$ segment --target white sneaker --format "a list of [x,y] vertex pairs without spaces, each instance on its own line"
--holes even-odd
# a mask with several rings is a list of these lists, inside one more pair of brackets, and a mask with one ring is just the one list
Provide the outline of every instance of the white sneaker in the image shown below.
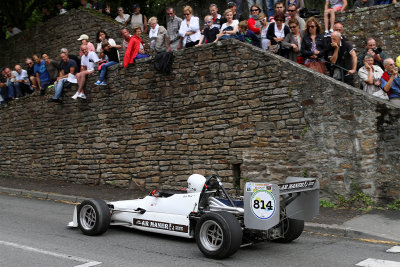
[[77,96],[78,98],[80,94],[81,93],[77,92],[71,97],[76,100],[77,98]]
[[79,93],[81,94],[77,96],[81,98],[83,99],[86,99],[86,95],[83,93]]

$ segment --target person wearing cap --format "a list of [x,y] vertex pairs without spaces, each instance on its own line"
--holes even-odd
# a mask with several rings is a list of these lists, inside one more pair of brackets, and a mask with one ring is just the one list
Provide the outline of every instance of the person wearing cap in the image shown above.
[[[235,2],[231,1],[227,3],[227,7],[232,11],[233,15],[233,20],[238,20],[239,22],[245,20],[243,16],[237,12],[237,4]],[[226,20],[225,21],[226,23]]]
[[142,32],[146,33],[148,29],[147,26],[148,23],[147,20],[146,16],[140,13],[140,9],[141,9],[139,4],[133,4],[133,13],[127,22],[127,24],[129,24],[129,22],[132,29],[136,26],[138,26],[141,28]]
[[[94,52],[96,51],[94,46],[90,41],[89,43],[89,39],[88,35],[84,34],[83,34],[76,40],[81,41],[81,45],[85,45],[87,46],[89,51],[93,51]],[[80,57],[82,57],[84,53],[80,49]]]

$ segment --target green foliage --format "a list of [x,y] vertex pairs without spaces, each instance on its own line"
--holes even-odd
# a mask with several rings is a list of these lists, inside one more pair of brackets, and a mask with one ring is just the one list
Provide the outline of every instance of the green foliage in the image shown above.
[[302,177],[309,177],[308,170],[307,169],[303,169],[302,172],[301,176],[302,174]]
[[320,205],[321,207],[330,208],[338,208],[338,205],[333,203],[333,202],[328,201],[330,200],[320,199]]
[[391,204],[387,204],[386,207],[387,209],[392,210],[400,210],[400,199],[398,199],[394,201],[395,202]]

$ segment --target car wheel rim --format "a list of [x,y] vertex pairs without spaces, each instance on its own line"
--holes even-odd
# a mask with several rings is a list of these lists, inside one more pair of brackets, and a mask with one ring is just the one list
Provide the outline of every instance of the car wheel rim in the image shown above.
[[202,224],[200,231],[200,241],[203,246],[203,247],[209,251],[215,251],[219,249],[222,245],[223,241],[223,233],[221,228],[216,222],[209,220]]
[[96,213],[94,209],[91,205],[86,205],[82,207],[80,213],[80,218],[81,226],[86,230],[91,230],[95,226],[96,220]]

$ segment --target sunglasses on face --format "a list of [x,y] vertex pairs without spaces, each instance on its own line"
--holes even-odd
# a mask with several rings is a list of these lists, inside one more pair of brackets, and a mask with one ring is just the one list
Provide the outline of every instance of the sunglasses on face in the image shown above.
[[259,9],[252,9],[251,12],[255,12],[260,10]]
[[288,28],[293,29],[297,27],[298,26],[291,26]]
[[295,12],[297,10],[288,10],[288,12]]
[[184,14],[184,16],[189,16],[191,14]]

